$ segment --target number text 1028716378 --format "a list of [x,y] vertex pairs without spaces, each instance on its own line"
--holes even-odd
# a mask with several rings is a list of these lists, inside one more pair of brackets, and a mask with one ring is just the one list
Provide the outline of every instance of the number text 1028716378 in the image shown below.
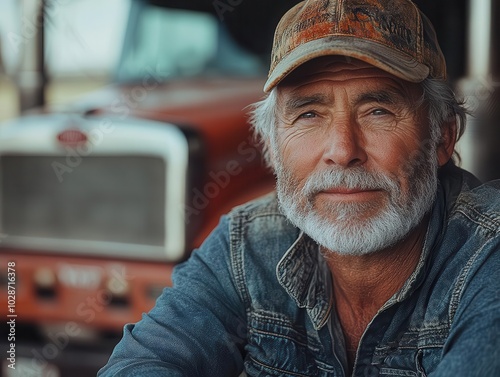
[[7,311],[7,319],[8,329],[7,338],[9,346],[7,353],[7,364],[8,368],[15,369],[16,363],[16,345],[15,341],[16,337],[16,316],[17,318],[16,309],[16,263],[10,260],[7,264],[7,302],[8,306]]

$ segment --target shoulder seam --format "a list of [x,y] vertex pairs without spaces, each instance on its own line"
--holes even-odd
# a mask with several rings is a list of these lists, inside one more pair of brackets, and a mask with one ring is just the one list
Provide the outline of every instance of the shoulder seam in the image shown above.
[[454,320],[455,315],[466,287],[465,283],[470,274],[470,272],[474,263],[483,252],[487,245],[496,240],[492,238],[482,244],[480,248],[474,252],[472,256],[468,259],[457,279],[455,282],[450,301],[449,306],[449,323],[450,328]]
[[[469,204],[465,201],[461,200],[455,208],[454,212],[459,213],[467,218],[488,232],[492,234],[496,234],[500,232],[500,214],[497,216],[495,216],[496,212],[491,212],[487,214],[478,211],[476,207]],[[463,210],[467,208],[467,211]],[[473,212],[474,216],[471,215]]]

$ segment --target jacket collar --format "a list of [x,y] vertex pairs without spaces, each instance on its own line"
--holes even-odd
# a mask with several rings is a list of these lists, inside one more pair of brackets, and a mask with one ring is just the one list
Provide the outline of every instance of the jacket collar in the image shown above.
[[316,330],[318,330],[326,323],[332,306],[331,285],[331,279],[329,270],[317,244],[305,234],[302,231],[295,242],[287,251],[277,265],[276,270],[278,281],[295,301],[300,308],[306,308]]
[[456,202],[458,197],[463,191],[467,191],[481,184],[479,180],[470,173],[458,167],[450,160],[447,164],[441,167],[438,171],[438,187],[435,201],[432,209],[420,259],[414,271],[407,280],[403,286],[392,298],[388,300],[384,306],[385,308],[396,302],[401,302],[412,293],[415,289],[419,287],[425,278],[432,262],[434,255],[438,252],[442,244],[442,240],[447,228],[449,216]]

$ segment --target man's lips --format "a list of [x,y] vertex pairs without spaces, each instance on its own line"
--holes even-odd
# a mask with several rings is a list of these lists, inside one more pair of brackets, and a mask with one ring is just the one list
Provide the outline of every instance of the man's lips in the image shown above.
[[345,199],[359,197],[370,196],[374,194],[380,193],[381,189],[372,189],[350,188],[330,188],[332,189],[321,190],[318,194],[326,194],[332,197],[338,196],[339,198],[343,198]]

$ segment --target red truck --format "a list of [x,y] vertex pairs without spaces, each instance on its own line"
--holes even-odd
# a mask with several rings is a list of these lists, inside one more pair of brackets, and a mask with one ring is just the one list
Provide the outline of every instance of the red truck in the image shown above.
[[[170,285],[172,269],[197,247],[225,213],[233,206],[273,190],[274,179],[263,163],[259,148],[254,141],[247,119],[245,107],[261,98],[265,63],[236,44],[219,21],[209,14],[143,5],[130,11],[135,21],[130,23],[123,55],[117,72],[118,82],[61,111],[44,110],[0,125],[0,283],[5,294],[0,295],[0,315],[10,323],[0,343],[7,348],[7,358],[2,359],[2,376],[73,376],[92,376],[105,363],[125,324],[136,321],[153,306],[163,287]],[[152,29],[156,23],[174,33],[192,27],[202,36],[200,41],[181,34],[169,35],[164,52],[141,38],[147,28]]]

